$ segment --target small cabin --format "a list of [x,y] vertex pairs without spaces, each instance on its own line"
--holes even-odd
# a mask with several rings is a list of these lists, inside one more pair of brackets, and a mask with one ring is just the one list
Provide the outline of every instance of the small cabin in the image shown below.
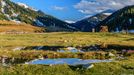
[[101,26],[100,28],[100,32],[108,32],[108,26]]

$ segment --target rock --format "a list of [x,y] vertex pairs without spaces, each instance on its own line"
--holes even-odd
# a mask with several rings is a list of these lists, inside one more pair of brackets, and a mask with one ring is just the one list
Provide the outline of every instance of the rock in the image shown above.
[[114,57],[115,55],[111,53],[109,53],[109,56]]
[[76,49],[75,47],[67,47],[67,50],[71,50]]
[[17,51],[24,50],[26,48],[24,47],[17,47],[13,49],[13,51]]
[[88,69],[90,69],[94,67],[94,65],[92,64],[87,64],[83,65],[83,68]]

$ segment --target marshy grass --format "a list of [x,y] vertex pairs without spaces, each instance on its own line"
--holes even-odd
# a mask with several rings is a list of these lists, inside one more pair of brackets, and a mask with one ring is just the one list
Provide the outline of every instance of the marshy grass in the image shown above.
[[[42,57],[47,55],[49,59],[50,58],[73,58],[92,59],[108,59],[111,57],[107,56],[107,53],[109,52],[100,52],[102,51],[94,52],[76,53],[72,53],[66,52],[68,53],[63,53],[48,51],[27,50],[14,51],[11,49],[9,48],[15,47],[19,47],[38,46],[62,46],[66,47],[71,46],[75,47],[80,46],[87,46],[97,44],[110,44],[122,46],[134,46],[134,42],[133,39],[134,35],[133,34],[129,34],[115,33],[91,33],[73,32],[74,33],[66,32],[61,32],[57,33],[50,33],[26,34],[0,34],[0,56],[6,56],[10,58],[23,59],[31,60]],[[118,62],[103,63],[99,63],[93,64],[96,66],[91,69],[88,70],[84,69],[77,69],[75,70],[71,68],[67,65],[57,65],[53,66],[39,65],[27,65],[23,64],[13,65],[6,67],[0,66],[0,75],[44,75],[134,75],[134,55],[132,54],[129,56],[127,56],[127,60],[122,60]]]

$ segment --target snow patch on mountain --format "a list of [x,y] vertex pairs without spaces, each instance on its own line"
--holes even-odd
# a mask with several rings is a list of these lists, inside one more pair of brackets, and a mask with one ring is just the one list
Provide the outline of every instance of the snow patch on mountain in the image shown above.
[[72,29],[76,29],[76,28],[70,25],[68,25],[66,26]]
[[103,13],[104,15],[108,15],[108,16],[112,14],[113,13]]
[[18,23],[18,24],[22,22],[16,19],[13,20],[10,20],[17,23]]
[[2,8],[6,6],[6,2],[2,0],[1,1]]
[[4,8],[6,5],[5,1],[1,0],[2,9],[1,7],[1,9],[2,13],[6,13],[5,12]]
[[35,23],[39,26],[45,26],[41,21],[37,20],[35,20]]
[[25,8],[28,9],[28,8],[34,11],[39,11],[31,7],[26,4],[18,2],[17,4],[20,6]]
[[1,8],[1,12],[4,13],[5,13],[4,8]]
[[72,24],[70,23],[75,23],[75,21],[67,20],[65,20],[65,22],[69,23]]
[[92,18],[97,19],[99,18],[95,16],[95,17]]
[[25,8],[29,8],[29,6],[23,3],[18,2],[17,4],[20,6],[24,7]]
[[10,16],[11,15],[5,14],[4,15],[9,19],[7,20],[12,20]]

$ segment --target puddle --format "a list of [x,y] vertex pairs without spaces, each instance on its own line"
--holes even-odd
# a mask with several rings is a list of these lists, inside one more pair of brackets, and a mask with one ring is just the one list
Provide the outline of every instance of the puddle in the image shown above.
[[65,53],[66,52],[76,53],[81,52],[81,53],[85,51],[74,49],[72,50],[57,50],[57,52]]
[[96,60],[98,59],[92,60],[86,60],[75,58],[61,58],[57,59],[49,59],[39,60],[37,59],[30,62],[25,63],[28,64],[37,64],[50,65],[54,65],[63,64],[74,65],[72,66],[77,65],[82,65],[95,63],[106,62],[111,62],[114,60]]

